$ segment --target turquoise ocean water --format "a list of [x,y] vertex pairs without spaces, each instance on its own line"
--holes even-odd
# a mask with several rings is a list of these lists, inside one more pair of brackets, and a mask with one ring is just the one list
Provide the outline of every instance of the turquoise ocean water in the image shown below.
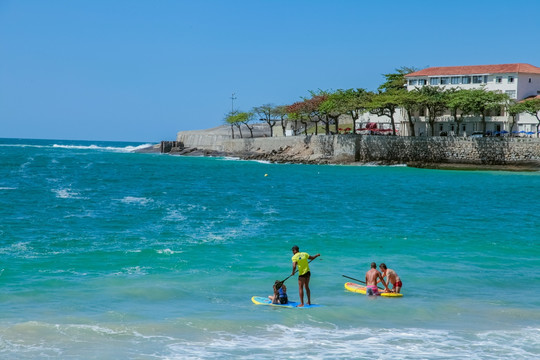
[[[396,167],[270,164],[223,158],[197,158],[130,153],[139,144],[69,141],[0,139],[0,359],[217,359],[288,358],[339,359],[363,358],[436,359],[536,359],[540,354],[540,173],[522,173],[479,171],[444,171]],[[291,246],[295,244],[310,254],[322,253],[312,264],[312,301],[325,306],[311,309],[286,309],[253,305],[252,295],[269,296],[273,282],[291,273]],[[371,298],[345,291],[343,274],[362,279],[371,262],[384,262],[403,279],[403,298]],[[298,300],[295,276],[287,281],[290,299]]]

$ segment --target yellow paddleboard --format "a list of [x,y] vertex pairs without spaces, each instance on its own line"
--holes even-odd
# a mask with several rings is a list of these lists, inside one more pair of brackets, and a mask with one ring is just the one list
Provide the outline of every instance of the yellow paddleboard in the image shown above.
[[[366,293],[366,288],[365,286],[350,282],[346,282],[348,283],[345,283],[345,289],[349,291],[359,293],[365,295]],[[384,297],[402,297],[403,295],[404,294],[398,293],[388,293],[380,292],[379,294]]]

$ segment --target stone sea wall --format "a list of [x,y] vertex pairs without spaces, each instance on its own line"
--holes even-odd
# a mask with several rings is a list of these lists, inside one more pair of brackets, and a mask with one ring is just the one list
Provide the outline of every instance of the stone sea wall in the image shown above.
[[178,133],[177,138],[177,142],[181,143],[184,147],[195,148],[206,150],[219,151],[223,151],[223,143],[226,141],[231,140],[231,135],[209,134],[200,133],[193,131],[195,132],[186,132]]
[[231,139],[224,141],[220,150],[232,155],[253,159],[266,159],[272,161],[320,163],[346,163],[359,162],[368,163],[373,162],[387,164],[405,163],[428,164],[446,163],[480,165],[501,165],[540,164],[540,139],[534,138],[466,138],[444,137],[406,137],[351,135],[314,135],[287,137]]
[[483,164],[492,165],[505,165],[519,162],[540,161],[540,140],[527,138],[503,138],[497,137],[475,138],[433,137],[434,138],[422,137],[409,138],[405,137],[387,137],[379,138],[367,136],[361,141],[360,156],[363,161],[394,161],[406,163],[410,162],[443,163]]

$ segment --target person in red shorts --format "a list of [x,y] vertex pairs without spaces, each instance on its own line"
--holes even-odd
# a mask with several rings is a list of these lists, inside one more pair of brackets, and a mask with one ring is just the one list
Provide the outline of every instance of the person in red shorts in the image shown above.
[[387,283],[394,285],[390,292],[399,293],[400,293],[401,288],[402,286],[402,282],[400,278],[394,270],[390,269],[388,269],[386,265],[382,262],[379,267],[382,273],[382,276],[387,278]]

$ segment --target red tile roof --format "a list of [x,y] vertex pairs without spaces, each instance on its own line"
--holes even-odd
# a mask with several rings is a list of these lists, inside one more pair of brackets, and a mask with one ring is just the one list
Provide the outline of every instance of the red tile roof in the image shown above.
[[519,73],[540,74],[540,68],[529,64],[519,63],[514,64],[486,65],[461,66],[441,67],[432,67],[408,74],[406,77],[423,76],[455,75],[485,74],[502,73]]

